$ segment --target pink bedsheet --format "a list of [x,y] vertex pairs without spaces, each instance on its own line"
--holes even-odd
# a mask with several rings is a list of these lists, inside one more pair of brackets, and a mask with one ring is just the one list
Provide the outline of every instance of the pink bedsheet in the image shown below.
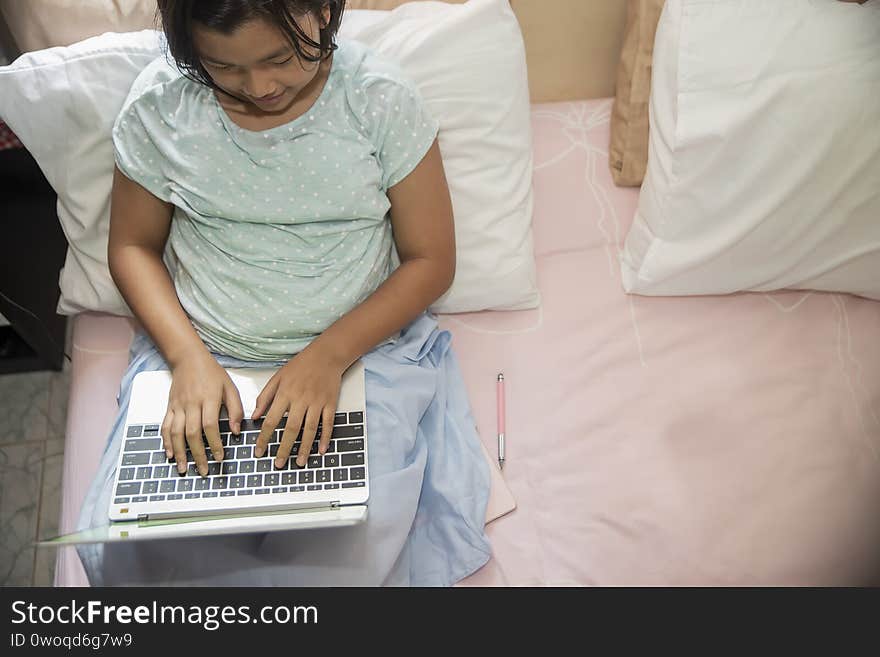
[[[538,105],[533,110],[535,153],[535,240],[543,308],[533,311],[445,316],[441,323],[451,330],[484,444],[495,454],[495,376],[503,370],[507,381],[507,460],[504,475],[518,509],[488,525],[495,557],[462,585],[586,585],[871,584],[880,579],[880,303],[843,295],[797,292],[694,298],[633,298],[622,293],[617,256],[635,208],[638,191],[614,188],[607,171],[609,100]],[[103,445],[124,357],[111,361],[76,348],[65,466],[63,528],[71,527],[89,479],[88,469]],[[106,350],[125,344],[130,334],[124,320],[82,316],[76,322],[75,344]],[[83,583],[76,555],[68,549],[58,564],[57,584]]]

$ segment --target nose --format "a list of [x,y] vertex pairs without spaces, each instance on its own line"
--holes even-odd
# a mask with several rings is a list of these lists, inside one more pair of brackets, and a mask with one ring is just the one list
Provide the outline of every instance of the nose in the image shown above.
[[273,96],[278,94],[277,86],[267,71],[251,70],[246,76],[244,92],[252,98],[259,99]]

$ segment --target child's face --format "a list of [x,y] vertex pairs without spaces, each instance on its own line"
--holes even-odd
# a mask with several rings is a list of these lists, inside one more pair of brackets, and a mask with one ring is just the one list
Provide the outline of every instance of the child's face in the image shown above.
[[[320,71],[319,62],[301,62],[294,48],[280,28],[262,18],[243,25],[230,35],[196,25],[192,28],[195,46],[203,65],[217,86],[229,94],[251,105],[261,112],[274,114],[285,112]],[[307,15],[296,19],[303,31],[315,41],[319,41],[319,20],[317,16]],[[323,18],[329,22],[329,8]],[[308,46],[302,48],[308,53]]]

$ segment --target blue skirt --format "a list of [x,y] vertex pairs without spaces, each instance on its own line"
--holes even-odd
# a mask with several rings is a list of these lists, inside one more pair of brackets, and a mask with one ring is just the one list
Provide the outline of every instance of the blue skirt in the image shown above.
[[[449,586],[482,567],[492,552],[483,527],[490,486],[489,470],[482,453],[461,374],[450,346],[451,334],[438,328],[435,318],[426,312],[407,327],[396,341],[381,346],[362,357],[365,367],[371,497],[367,522],[351,527],[76,546],[92,586],[408,586]],[[120,407],[95,479],[87,494],[78,522],[78,530],[105,525],[132,381],[138,372],[167,369],[167,364],[147,336],[140,334],[132,343],[130,363],[122,381],[119,398]],[[267,367],[267,363],[252,363],[216,354],[222,367]]]

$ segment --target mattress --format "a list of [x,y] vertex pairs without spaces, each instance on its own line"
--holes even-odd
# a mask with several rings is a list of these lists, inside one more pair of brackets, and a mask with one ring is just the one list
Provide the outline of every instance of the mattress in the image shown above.
[[[495,381],[498,371],[505,374],[507,403],[507,458],[503,478],[518,507],[487,526],[494,558],[461,585],[854,585],[880,582],[880,309],[880,303],[845,295],[796,291],[719,297],[655,298],[628,296],[622,290],[617,257],[637,204],[637,190],[614,188],[606,166],[611,100],[534,105],[532,114],[535,151],[535,242],[542,307],[534,311],[477,313],[441,317],[441,324],[451,331],[482,440],[489,454],[495,454]],[[62,531],[72,529],[115,411],[114,398],[131,334],[131,323],[120,318],[84,314],[76,319],[63,488]],[[56,585],[86,584],[74,550],[59,551]]]

